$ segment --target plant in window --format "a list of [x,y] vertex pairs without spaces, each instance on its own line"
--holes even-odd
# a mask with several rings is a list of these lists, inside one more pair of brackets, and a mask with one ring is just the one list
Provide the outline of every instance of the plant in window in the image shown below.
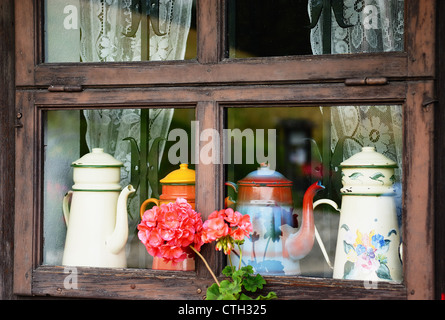
[[[245,236],[249,237],[249,233],[253,231],[249,215],[244,215],[230,208],[224,210],[214,211],[203,224],[201,215],[192,209],[185,199],[179,198],[175,202],[156,206],[144,212],[141,222],[138,226],[138,237],[152,256],[160,257],[173,263],[178,263],[195,253],[202,259],[216,282],[207,289],[207,300],[217,300],[247,300],[252,299],[244,292],[255,292],[263,287],[266,282],[260,274],[254,275],[252,266],[241,267],[241,262],[237,268],[231,264],[230,253],[237,245],[242,256],[241,246]],[[199,252],[202,244],[216,241],[216,249],[225,253],[229,258],[229,265],[224,268],[223,274],[232,279],[219,282],[204,258]],[[277,298],[273,291],[266,296],[259,295],[256,300]]]
[[138,237],[145,246],[149,254],[153,256],[162,258],[173,263],[181,262],[193,253],[191,247],[199,251],[203,243],[201,239],[201,233],[203,225],[201,215],[192,209],[191,205],[184,199],[178,198],[177,201],[152,207],[144,212],[141,223],[138,226]]

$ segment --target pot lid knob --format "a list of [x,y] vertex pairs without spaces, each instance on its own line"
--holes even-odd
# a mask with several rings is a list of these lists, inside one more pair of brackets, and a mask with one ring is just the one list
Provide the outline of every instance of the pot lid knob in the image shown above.
[[340,164],[340,167],[363,167],[396,168],[397,166],[396,162],[388,158],[375,150],[375,147],[362,147],[361,152],[355,154]]
[[91,153],[86,154],[79,159],[73,162],[71,166],[74,167],[123,167],[123,162],[119,161],[109,154],[104,152],[103,148],[93,148]]
[[270,169],[269,165],[265,163],[261,163],[258,169],[250,173],[244,178],[238,181],[238,185],[259,186],[292,186],[292,181],[287,179],[280,173],[274,170]]
[[184,163],[180,164],[180,168],[169,173],[167,176],[160,180],[161,183],[167,183],[174,184],[172,183],[181,184],[195,184],[195,170],[191,169],[188,168],[188,164]]

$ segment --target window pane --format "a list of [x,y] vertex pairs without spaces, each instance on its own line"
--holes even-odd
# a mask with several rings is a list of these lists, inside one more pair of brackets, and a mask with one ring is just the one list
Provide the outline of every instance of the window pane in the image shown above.
[[[330,1],[308,0],[281,0],[277,1],[255,0],[230,0],[228,7],[228,28],[229,58],[236,58],[296,55],[377,52],[403,51],[404,19],[404,0],[397,0],[380,1],[374,0],[346,0]],[[323,5],[331,2],[330,6]]]
[[173,60],[194,59],[196,55],[196,25],[194,0],[169,1],[170,0],[134,1],[117,0],[109,1],[85,0],[45,0],[45,23],[44,28],[45,62],[99,62],[122,61]]
[[[141,109],[61,110],[44,112],[44,236],[43,263],[50,265],[86,265],[114,267],[123,261],[127,267],[145,268],[151,267],[153,260],[137,236],[137,226],[140,222],[140,207],[142,202],[149,198],[158,198],[162,191],[159,181],[172,171],[179,169],[180,162],[187,162],[191,142],[181,141],[181,150],[185,155],[178,154],[176,146],[178,133],[182,132],[181,138],[190,137],[190,130],[194,115],[194,109],[179,108],[173,109],[166,109]],[[127,197],[128,238],[123,240],[123,256],[105,256],[106,248],[99,247],[114,228],[117,213],[122,211],[117,208],[117,198],[129,183],[137,190]],[[93,157],[73,168],[72,163],[80,159],[87,154]],[[140,156],[140,162],[147,161],[147,179],[143,179],[144,170],[138,161]],[[106,155],[96,152],[100,147]],[[189,162],[189,169],[194,170],[194,165]],[[70,241],[69,254],[65,249]],[[76,256],[78,248],[83,253]],[[81,220],[86,213],[89,218]],[[157,160],[159,169],[154,169]],[[119,161],[123,166],[115,166]],[[72,233],[68,239],[68,229]],[[127,140],[128,136],[135,140]],[[63,210],[64,203],[68,207]],[[94,162],[93,168],[88,167]],[[170,132],[176,133],[170,136]]]
[[[401,224],[402,130],[401,106],[363,106],[227,108],[227,145],[225,150],[227,175],[227,203],[243,214],[249,214],[253,227],[253,231],[243,245],[242,265],[251,264],[256,271],[266,275],[296,275],[382,281],[387,280],[401,281],[402,269],[399,252]],[[316,193],[313,200],[326,199],[334,201],[341,209],[341,214],[328,204],[320,204],[314,210],[313,216],[303,208],[303,198],[310,186],[318,181],[325,187]],[[310,229],[310,221],[314,221],[327,255],[326,259],[319,241],[310,245],[316,231]],[[237,249],[232,252],[231,261],[236,266],[239,262],[239,253]]]

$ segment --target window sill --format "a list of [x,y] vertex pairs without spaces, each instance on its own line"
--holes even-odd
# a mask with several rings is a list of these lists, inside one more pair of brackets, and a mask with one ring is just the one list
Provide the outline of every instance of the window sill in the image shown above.
[[[212,279],[204,278],[197,278],[195,272],[157,271],[142,269],[74,268],[58,266],[41,266],[33,271],[32,295],[42,296],[88,298],[115,299],[201,300],[205,298],[207,287],[213,283]],[[407,299],[405,285],[385,282],[380,282],[376,284],[357,281],[302,277],[265,277],[267,284],[261,293],[266,294],[271,291],[275,291],[280,299],[386,299]]]

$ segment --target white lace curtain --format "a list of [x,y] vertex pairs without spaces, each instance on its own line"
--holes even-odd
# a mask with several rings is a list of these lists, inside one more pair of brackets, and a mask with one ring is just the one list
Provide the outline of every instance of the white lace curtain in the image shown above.
[[[131,8],[131,0],[81,0],[79,14],[81,33],[81,45],[80,52],[82,61],[87,62],[134,61],[147,60],[141,57],[141,28],[139,27],[134,37],[125,36],[130,30],[132,25],[132,21],[138,13],[133,12]],[[149,28],[149,37],[150,53],[149,60],[180,60],[184,59],[187,38],[190,26],[191,16],[192,0],[159,0],[159,30],[166,35],[158,36],[153,32],[153,28]]]
[[[344,0],[343,5],[344,24],[352,26],[345,28],[340,27],[334,14],[332,14],[331,29],[331,54],[338,54],[381,52],[402,51],[404,40],[404,0]],[[334,152],[339,141],[344,141],[343,150],[343,160],[360,151],[362,146],[374,146],[377,151],[397,162],[398,166],[396,173],[397,181],[401,182],[402,170],[402,111],[400,105],[381,105],[377,106],[340,106],[331,108],[331,151]],[[311,31],[311,45],[314,54],[322,54],[323,40],[323,14],[318,23]],[[309,0],[308,9],[311,17],[312,6],[320,1],[314,0]],[[399,208],[401,202],[399,198]]]
[[[81,60],[85,62],[136,61],[148,59],[141,56],[141,38],[147,32],[141,32],[140,24],[136,33],[133,37],[126,36],[131,28],[131,23],[136,13],[130,9],[131,0],[89,0],[80,2],[80,18],[81,40],[80,46]],[[100,147],[124,163],[121,173],[121,185],[124,186],[130,183],[131,175],[131,143],[122,139],[129,137],[134,138],[140,147],[141,135],[141,109],[111,109],[109,110],[84,110],[87,126],[86,141],[90,150],[94,147]],[[156,35],[150,25],[149,30],[149,55],[148,60],[184,60],[186,45],[191,20],[192,0],[160,0],[159,7],[159,28],[162,35]],[[133,232],[139,220],[138,216],[140,201],[139,193],[128,201],[130,216],[129,225],[130,229],[127,254],[128,265],[135,267],[147,267],[150,263],[150,258]],[[155,138],[159,137],[166,138],[174,112],[173,108],[167,109],[149,109],[148,140],[150,149]],[[159,144],[159,164],[162,157],[165,142]]]
[[[381,52],[402,51],[404,40],[404,0],[343,0],[343,11],[344,23],[352,27],[344,28],[339,27],[334,14],[332,14],[331,29],[331,54],[352,53],[360,53]],[[322,54],[322,47],[323,25],[321,22],[324,16],[321,16],[319,22],[311,31],[311,45],[313,54]],[[321,0],[309,0],[308,9],[311,16],[314,5]]]
[[[131,0],[91,0],[87,1],[80,1],[80,15],[81,43],[80,50],[82,62],[137,61],[141,61],[141,28],[139,27],[134,37],[125,36],[131,28],[132,20],[137,13],[131,11]],[[87,123],[86,141],[89,148],[100,147],[125,164],[121,174],[122,184],[128,184],[130,180],[130,143],[122,140],[127,137],[132,137],[140,144],[140,109],[113,109],[109,110],[85,110],[84,113]],[[165,35],[157,36],[150,26],[149,30],[150,60],[180,60],[184,59],[187,38],[190,26],[191,18],[192,0],[160,0],[159,11],[160,31]],[[149,146],[156,137],[166,137],[174,111],[173,109],[150,109],[149,114]]]

